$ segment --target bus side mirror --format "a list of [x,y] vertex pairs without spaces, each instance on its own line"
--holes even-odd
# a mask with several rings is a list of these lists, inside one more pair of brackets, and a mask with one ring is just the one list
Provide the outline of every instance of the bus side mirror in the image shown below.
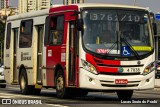
[[154,35],[157,35],[157,27],[156,23],[152,23],[153,31]]
[[83,24],[84,26],[83,21],[82,19],[78,19],[77,22],[77,27],[78,31],[82,31],[83,29]]

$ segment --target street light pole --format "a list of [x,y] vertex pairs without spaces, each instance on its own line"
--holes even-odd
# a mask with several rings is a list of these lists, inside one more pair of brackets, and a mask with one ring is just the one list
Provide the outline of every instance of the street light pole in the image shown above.
[[136,3],[136,0],[134,0],[133,6],[134,5],[135,7]]

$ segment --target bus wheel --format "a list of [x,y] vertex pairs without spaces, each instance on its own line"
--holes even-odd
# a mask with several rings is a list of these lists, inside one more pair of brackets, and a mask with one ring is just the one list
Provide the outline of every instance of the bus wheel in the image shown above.
[[62,69],[59,69],[57,74],[55,82],[56,82],[56,89],[57,97],[60,98],[67,98],[68,94],[68,90],[69,89],[65,88],[65,84],[64,75]]
[[118,91],[117,92],[118,98],[121,100],[130,100],[133,94],[133,90],[120,90]]
[[32,87],[28,86],[28,82],[27,75],[25,69],[22,69],[20,76],[20,87],[21,93],[27,95],[25,94],[29,94]]

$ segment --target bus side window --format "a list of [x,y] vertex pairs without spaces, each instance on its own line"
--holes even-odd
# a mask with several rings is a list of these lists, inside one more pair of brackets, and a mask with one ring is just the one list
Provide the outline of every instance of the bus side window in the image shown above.
[[33,20],[23,20],[21,23],[21,28],[19,29],[21,29],[20,33],[19,42],[19,47],[22,48],[26,48],[31,47],[32,43],[32,32],[33,24]]
[[11,23],[9,23],[7,24],[7,28],[6,41],[6,49],[9,49],[10,47],[10,43],[11,31]]
[[49,17],[46,17],[45,26],[45,34],[44,41],[44,45],[45,47],[48,43],[49,30]]
[[50,27],[50,34],[49,39],[50,37],[49,41],[50,39],[49,44],[50,45],[61,45],[63,41],[63,37],[64,31],[63,32],[64,28],[64,16],[56,16],[58,17],[53,17],[51,18]]

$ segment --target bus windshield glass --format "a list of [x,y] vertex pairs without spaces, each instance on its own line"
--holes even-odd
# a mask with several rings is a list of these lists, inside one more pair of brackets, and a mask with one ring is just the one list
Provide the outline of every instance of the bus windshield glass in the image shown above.
[[82,13],[82,18],[84,23],[83,42],[84,45],[86,49],[97,54],[113,56],[121,56],[130,57],[135,56],[135,51],[138,56],[149,54],[153,49],[153,38],[151,32],[151,28],[148,13],[144,11],[122,10],[102,10],[98,9],[96,10],[90,9],[92,10],[83,10]]

